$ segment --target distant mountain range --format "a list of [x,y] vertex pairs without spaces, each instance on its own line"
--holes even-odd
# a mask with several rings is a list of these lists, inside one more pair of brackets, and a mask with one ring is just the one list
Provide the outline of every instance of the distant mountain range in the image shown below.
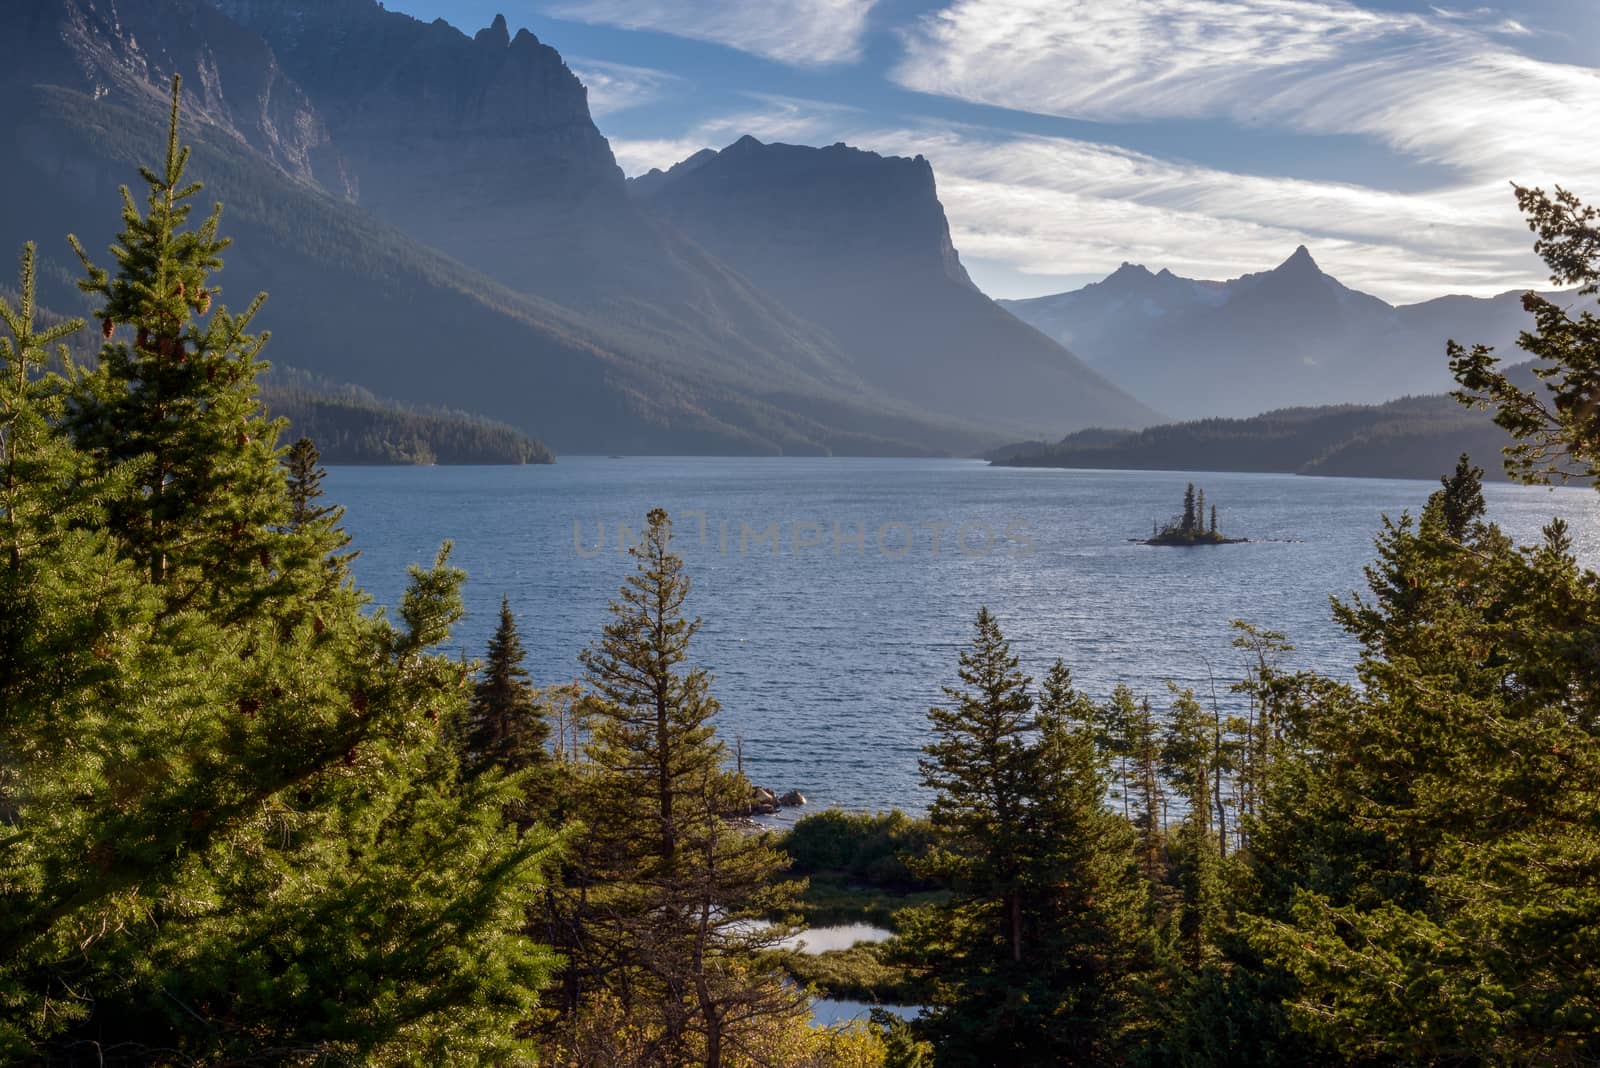
[[[1494,345],[1511,364],[1522,358],[1515,340],[1530,323],[1519,291],[1488,298],[1454,296],[1398,307],[1348,287],[1320,269],[1304,245],[1276,268],[1223,282],[1194,280],[1128,263],[1102,281],[1071,292],[1000,304],[1072,350],[1116,384],[1178,418],[1248,415],[1290,406],[1380,402],[1408,395],[1440,393],[1454,386],[1445,355],[1446,340]],[[1557,300],[1580,303],[1573,294],[1547,294]]]
[[[853,152],[847,169],[831,173],[832,153],[810,174],[812,219],[826,230],[863,187],[891,197],[908,190],[918,204],[881,237],[908,245],[882,254],[914,261],[929,245],[942,248],[952,273],[879,280],[907,320],[897,333],[889,314],[863,325],[754,270],[756,258],[707,250],[711,232],[693,224],[695,184],[674,179],[657,197],[634,195],[590,116],[584,88],[556,52],[525,31],[512,36],[503,17],[470,38],[441,21],[426,24],[365,0],[18,0],[7,7],[0,45],[0,141],[14,148],[0,177],[0,246],[40,241],[47,298],[67,311],[81,308],[63,235],[75,230],[92,251],[106,248],[118,223],[114,190],[160,150],[169,77],[185,76],[185,136],[196,148],[191,170],[226,207],[223,229],[237,240],[221,280],[236,307],[260,288],[272,293],[261,322],[275,331],[269,356],[403,400],[472,410],[508,422],[567,451],[920,454],[970,451],[1009,438],[1091,424],[1144,425],[1155,413],[1001,310],[964,280],[926,163]],[[930,335],[915,310],[950,302],[957,289],[964,312]],[[806,207],[796,203],[783,226],[807,226]],[[841,267],[859,246],[835,249]]]

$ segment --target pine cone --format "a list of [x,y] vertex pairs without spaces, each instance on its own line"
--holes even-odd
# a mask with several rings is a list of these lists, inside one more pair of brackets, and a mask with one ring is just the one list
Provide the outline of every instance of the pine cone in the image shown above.
[[196,309],[200,315],[204,315],[208,313],[211,302],[211,296],[206,290],[201,289],[198,294],[196,301]]
[[184,282],[180,280],[177,287],[177,294],[180,299],[186,299],[186,288]]
[[251,696],[246,696],[239,699],[238,706],[240,714],[247,717],[253,717],[259,710],[262,703],[259,698]]
[[108,341],[112,339],[115,329],[115,323],[111,318],[107,317],[102,321],[102,334],[104,339]]

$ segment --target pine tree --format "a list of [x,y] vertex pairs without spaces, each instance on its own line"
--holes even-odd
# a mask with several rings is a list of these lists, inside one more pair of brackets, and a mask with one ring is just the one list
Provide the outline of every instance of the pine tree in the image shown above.
[[[1542,385],[1530,391],[1514,384],[1500,369],[1491,348],[1480,344],[1468,350],[1452,340],[1446,348],[1459,387],[1455,398],[1474,408],[1494,407],[1494,421],[1516,439],[1505,455],[1506,470],[1514,479],[1538,485],[1577,479],[1600,485],[1600,318],[1586,310],[1573,317],[1567,307],[1530,291],[1523,296],[1523,307],[1534,316],[1536,330],[1522,333],[1518,345],[1534,358],[1533,373]],[[1582,204],[1574,194],[1558,186],[1552,196],[1537,188],[1515,187],[1517,202],[1538,238],[1533,250],[1543,258],[1557,286],[1577,285],[1580,296],[1600,293],[1600,245],[1595,236],[1600,209]]]
[[465,762],[470,771],[479,771],[492,767],[507,771],[542,769],[551,761],[546,747],[551,728],[542,705],[538,701],[527,670],[523,666],[525,652],[508,599],[503,596],[497,628],[489,643],[486,659],[470,701],[464,734]]
[[1210,509],[1210,516],[1209,531],[1212,535],[1216,535],[1218,531],[1218,521],[1217,508],[1214,503]]
[[1195,535],[1204,532],[1206,512],[1205,494],[1203,488],[1196,489],[1192,531]]
[[585,992],[596,983],[620,999],[625,1012],[650,1030],[654,1064],[719,1066],[751,1029],[803,1012],[803,995],[787,988],[761,956],[789,933],[784,925],[763,926],[749,922],[787,908],[800,887],[781,878],[788,862],[765,835],[747,835],[729,823],[749,794],[749,785],[724,769],[726,754],[711,722],[718,710],[705,669],[689,666],[690,643],[700,624],[682,615],[691,586],[681,558],[670,550],[671,518],[661,509],[650,511],[640,543],[629,549],[637,568],[627,579],[600,639],[581,655],[599,703],[595,710],[582,805],[604,817],[591,822],[580,853],[565,928],[582,940],[569,946],[566,992],[569,1021],[582,1024]]
[[[13,349],[4,396],[7,458],[17,460],[0,529],[8,540],[0,616],[6,620],[0,741],[16,785],[0,873],[8,904],[0,913],[0,1037],[9,1060],[70,1063],[99,1050],[129,1062],[526,1060],[531,1047],[517,1035],[553,965],[549,953],[520,932],[552,846],[550,835],[504,828],[498,815],[520,786],[515,778],[460,784],[440,726],[458,713],[466,679],[461,666],[434,653],[459,615],[461,575],[442,553],[434,569],[415,570],[395,623],[372,617],[336,565],[343,536],[327,522],[292,531],[286,482],[255,395],[256,343],[241,341],[239,320],[215,310],[205,331],[184,322],[207,302],[192,284],[216,267],[215,217],[197,233],[181,230],[182,171],[175,109],[165,175],[145,174],[153,189],[149,216],[127,209],[117,276],[91,272],[88,287],[105,299],[113,339],[125,316],[140,329],[132,348],[111,340],[99,369],[63,383],[37,369],[37,338]],[[270,558],[232,559],[245,546]]]
[[1130,728],[1130,755],[1135,803],[1134,823],[1139,832],[1139,855],[1141,867],[1147,881],[1152,884],[1157,883],[1164,866],[1164,848],[1167,802],[1165,786],[1160,774],[1161,747],[1160,732],[1153,715],[1149,698],[1140,701]]
[[1193,483],[1189,483],[1186,488],[1183,501],[1183,510],[1180,529],[1183,534],[1192,534],[1196,529],[1197,516],[1196,507],[1196,491]]
[[1119,1026],[1118,988],[1129,973],[1145,892],[1133,854],[1134,832],[1127,822],[1105,808],[1106,766],[1096,735],[1102,733],[1100,710],[1072,686],[1070,674],[1059,661],[1046,677],[1037,712],[1018,664],[992,616],[979,612],[973,645],[960,656],[961,688],[948,688],[955,708],[929,710],[937,738],[925,748],[924,782],[939,791],[930,810],[936,845],[915,869],[952,893],[949,903],[904,912],[900,951],[931,978],[934,1009],[917,1024],[934,1042],[936,1065],[1087,1063],[1110,1055]]
[[107,468],[137,460],[138,483],[110,505],[115,533],[175,607],[205,600],[258,605],[283,594],[284,557],[303,549],[300,540],[281,533],[289,517],[273,446],[281,424],[268,421],[256,399],[260,351],[268,338],[246,333],[264,300],[262,294],[237,316],[216,301],[220,291],[211,278],[229,241],[219,235],[221,205],[196,227],[189,227],[190,203],[202,188],[185,177],[190,152],[179,141],[180,82],[174,78],[168,140],[163,167],[139,171],[147,187],[144,211],[123,187],[123,228],[111,250],[117,265],[115,274],[96,266],[75,238],[71,240],[88,273],[79,287],[98,300],[104,342],[96,371],[78,380],[72,426],[79,445]]
[[960,654],[959,678],[966,688],[944,687],[953,708],[932,707],[928,714],[936,739],[923,748],[926,755],[920,762],[923,785],[937,792],[928,816],[942,844],[923,871],[980,900],[979,911],[994,911],[992,935],[1013,964],[1022,961],[1025,951],[1020,880],[1025,862],[1019,836],[1029,772],[1028,734],[1035,729],[1029,678],[1022,673],[993,616],[985,608],[979,610],[972,646]]
[[1274,775],[1251,851],[1256,880],[1265,889],[1251,922],[1252,943],[1293,980],[1286,1002],[1294,1024],[1339,1055],[1397,1058],[1416,1065],[1457,1063],[1463,1050],[1496,1063],[1581,1063],[1600,1055],[1593,1021],[1600,1020],[1600,948],[1591,919],[1600,909],[1600,862],[1593,849],[1600,823],[1592,798],[1600,791],[1600,689],[1588,654],[1600,637],[1600,580],[1578,569],[1562,529],[1551,526],[1543,544],[1518,549],[1483,518],[1476,470],[1466,467],[1429,501],[1420,520],[1386,524],[1368,578],[1370,597],[1337,606],[1337,617],[1363,645],[1360,693],[1332,687],[1296,715],[1296,752]]
[[1023,823],[1033,860],[1026,875],[1029,922],[1037,948],[1031,960],[1033,979],[1025,988],[1026,1005],[1037,1007],[1033,1042],[1014,1063],[1097,1064],[1121,1060],[1120,1033],[1127,1021],[1130,981],[1140,965],[1141,936],[1147,920],[1149,893],[1136,859],[1137,834],[1131,823],[1105,806],[1108,783],[1104,756],[1096,740],[1094,703],[1073,686],[1069,670],[1059,659],[1046,675],[1037,704],[1038,737],[1033,747],[1029,805]]
[[1462,453],[1453,474],[1439,479],[1444,489],[1440,500],[1445,533],[1453,540],[1464,541],[1468,536],[1472,523],[1481,518],[1486,508],[1481,488],[1483,469],[1473,466],[1467,454]]
[[323,496],[322,482],[327,472],[320,466],[320,455],[311,439],[302,436],[293,443],[285,456],[290,506],[289,522],[292,527],[301,529],[335,512],[335,508],[320,503]]

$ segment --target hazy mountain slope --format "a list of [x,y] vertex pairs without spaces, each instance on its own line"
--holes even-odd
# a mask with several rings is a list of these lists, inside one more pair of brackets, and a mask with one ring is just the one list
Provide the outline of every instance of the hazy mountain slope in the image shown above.
[[933,411],[1010,429],[1147,424],[1155,414],[1082,364],[1076,357],[1000,308],[970,282],[953,245],[927,160],[886,157],[840,145],[821,148],[762,143],[748,136],[717,153],[701,153],[666,172],[653,172],[633,182],[638,198],[714,255],[804,317],[825,326],[870,383]]
[[416,237],[520,291],[544,297],[627,330],[627,346],[688,365],[783,374],[791,368],[836,384],[859,385],[826,336],[643,212],[627,195],[623,175],[588,111],[586,91],[557,52],[523,29],[512,38],[503,17],[471,38],[440,20],[427,24],[368,0],[214,0],[218,8],[262,35],[297,83],[315,103],[355,176],[361,205]]
[[898,452],[974,448],[979,437],[916,415],[872,393],[854,376],[808,356],[750,341],[751,359],[707,346],[705,321],[673,308],[678,324],[647,315],[591,317],[498,284],[355,207],[319,179],[319,166],[354,175],[325,134],[321,115],[282,73],[270,48],[208,7],[180,0],[120,0],[115,6],[67,0],[31,0],[14,14],[0,43],[0,88],[11,106],[0,113],[0,141],[15,148],[0,178],[0,243],[10,248],[34,237],[47,257],[45,284],[63,307],[78,307],[70,282],[78,273],[63,236],[73,229],[98,253],[116,230],[116,186],[136,179],[135,165],[153,162],[165,137],[162,86],[173,70],[186,72],[187,137],[197,146],[192,170],[227,207],[225,230],[237,239],[222,281],[235,307],[262,287],[274,294],[262,322],[275,330],[273,357],[412,402],[445,404],[501,418],[566,450],[730,452]]
[[1073,292],[1001,304],[1073,349],[1112,380],[1161,407],[1181,415],[1241,415],[1289,405],[1380,402],[1401,396],[1443,391],[1453,384],[1444,352],[1446,339],[1494,344],[1515,360],[1514,340],[1529,321],[1517,293],[1484,299],[1455,296],[1399,308],[1343,285],[1319,269],[1304,246],[1277,268],[1225,282],[1196,281],[1127,264],[1106,279]]

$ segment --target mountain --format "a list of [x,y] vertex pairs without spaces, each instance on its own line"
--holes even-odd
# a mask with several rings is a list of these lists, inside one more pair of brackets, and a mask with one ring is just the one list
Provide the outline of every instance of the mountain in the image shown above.
[[[919,454],[975,449],[981,433],[922,412],[866,384],[820,328],[803,321],[683,237],[638,210],[586,113],[582,89],[553,52],[524,35],[508,40],[493,27],[476,39],[390,13],[367,0],[214,6],[194,0],[22,0],[8,8],[0,50],[0,139],[14,149],[0,177],[0,245],[39,239],[48,299],[68,311],[81,307],[70,281],[81,271],[61,237],[75,230],[93,253],[106,249],[118,224],[115,190],[160,151],[170,75],[184,75],[185,139],[195,146],[190,170],[225,207],[223,230],[236,239],[221,280],[236,308],[261,288],[273,294],[259,323],[275,331],[269,356],[403,400],[482,412],[570,451]],[[287,61],[259,30],[233,17],[297,14],[307,31]],[[454,242],[428,209],[431,194],[440,217],[460,221],[485,249],[476,265],[470,240]],[[617,214],[615,229],[559,223],[580,210]],[[413,139],[386,150],[383,137],[402,138],[407,109],[418,115]],[[518,276],[517,263],[534,263],[542,275]],[[599,207],[581,209],[588,183]],[[475,114],[487,125],[463,134]]]
[[1434,479],[1452,469],[1461,452],[1469,453],[1493,480],[1506,478],[1498,454],[1512,439],[1485,413],[1464,408],[1450,396],[1407,397],[1380,405],[1341,405],[1284,409],[1244,419],[1213,418],[1147,428],[1139,432],[1089,430],[1072,434],[1053,444],[1037,442],[1009,446],[990,455],[995,465],[1089,469],[1264,472],[1330,476]]
[[1401,396],[1442,392],[1453,385],[1444,351],[1446,339],[1492,344],[1514,357],[1517,334],[1529,324],[1518,292],[1487,298],[1452,296],[1400,308],[1346,286],[1320,269],[1303,245],[1278,267],[1224,282],[1193,280],[1127,263],[1105,279],[1072,292],[1000,303],[1013,313],[1071,348],[1115,383],[1166,410],[1183,415],[1245,415],[1286,406],[1381,402]]
[[1091,425],[1145,426],[1156,414],[1088,368],[1073,354],[1009,314],[972,284],[953,245],[929,161],[879,155],[838,144],[823,148],[765,143],[748,136],[717,152],[702,151],[666,171],[653,171],[631,183],[637,199],[733,269],[807,319],[824,326],[867,382],[933,412],[997,427],[1061,428]]

